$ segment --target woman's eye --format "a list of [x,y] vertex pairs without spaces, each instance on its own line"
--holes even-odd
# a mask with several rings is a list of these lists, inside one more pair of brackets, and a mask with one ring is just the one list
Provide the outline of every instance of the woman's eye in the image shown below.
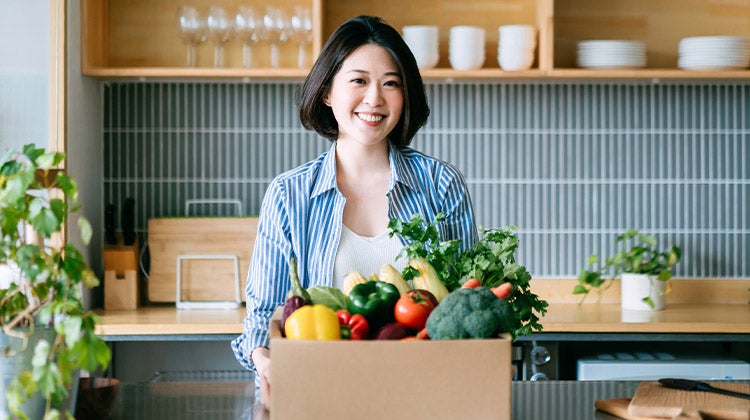
[[401,85],[399,81],[393,80],[389,80],[384,83],[384,86],[395,87],[400,87]]
[[363,84],[365,84],[366,83],[364,79],[358,78],[356,78],[352,80],[352,83]]

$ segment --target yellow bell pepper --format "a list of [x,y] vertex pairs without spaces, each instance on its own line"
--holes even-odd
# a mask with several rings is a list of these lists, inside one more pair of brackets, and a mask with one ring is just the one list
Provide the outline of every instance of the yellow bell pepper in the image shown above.
[[293,312],[287,319],[285,325],[285,330],[287,338],[293,340],[341,340],[339,321],[336,313],[327,306],[320,304],[302,306]]

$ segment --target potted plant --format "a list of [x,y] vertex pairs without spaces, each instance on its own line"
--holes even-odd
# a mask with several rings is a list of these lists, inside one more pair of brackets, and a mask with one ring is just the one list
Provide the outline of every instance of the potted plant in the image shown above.
[[[590,270],[582,269],[578,277],[578,282],[572,293],[582,295],[581,303],[593,289],[599,290],[600,295],[605,290],[609,288],[615,278],[621,277],[622,301],[622,308],[627,309],[635,309],[658,310],[664,308],[664,297],[668,290],[668,281],[672,276],[671,268],[681,259],[681,249],[675,246],[671,246],[663,251],[659,250],[655,236],[641,233],[637,230],[631,229],[617,237],[615,242],[617,249],[614,254],[606,258],[598,269]],[[593,266],[599,262],[598,256],[594,254],[589,257],[588,263]]]
[[[111,353],[105,342],[95,335],[96,316],[84,307],[82,296],[83,289],[98,285],[98,279],[88,267],[83,256],[73,245],[65,243],[63,228],[71,222],[70,218],[79,208],[77,201],[77,187],[74,179],[56,168],[64,159],[64,153],[48,152],[31,144],[25,146],[21,153],[10,151],[4,154],[0,168],[0,263],[5,273],[0,284],[0,344],[0,368],[6,369],[5,378],[0,383],[4,391],[0,397],[0,417],[11,415],[27,419],[35,409],[28,403],[35,398],[43,403],[44,419],[63,417],[60,407],[77,384],[77,374],[81,369],[91,372],[107,368]],[[83,243],[88,243],[93,232],[86,218],[78,217],[77,222]]]

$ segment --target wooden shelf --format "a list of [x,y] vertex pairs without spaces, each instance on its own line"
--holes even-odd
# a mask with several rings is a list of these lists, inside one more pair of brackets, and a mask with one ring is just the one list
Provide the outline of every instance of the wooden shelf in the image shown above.
[[289,68],[280,69],[262,68],[248,69],[240,68],[224,68],[220,69],[208,68],[162,67],[90,67],[84,74],[91,76],[111,79],[122,78],[197,78],[221,78],[240,79],[247,78],[260,79],[264,78],[285,79],[304,79],[309,70]]
[[710,79],[750,79],[750,69],[746,70],[733,70],[699,71],[675,69],[619,69],[595,70],[575,68],[567,69],[557,68],[545,74],[545,77],[557,79],[662,79],[666,80],[673,79],[703,80]]
[[[626,69],[604,70],[568,69],[557,69],[546,71],[535,69],[524,71],[504,71],[500,69],[484,69],[468,71],[456,71],[449,68],[437,68],[422,71],[422,75],[424,80],[446,80],[450,81],[467,80],[491,80],[514,79],[522,80],[535,79],[566,80],[598,79],[602,80],[613,79],[698,80],[732,79],[739,80],[750,80],[750,70],[712,71],[692,71],[676,69],[644,69],[640,70]],[[307,70],[293,69],[226,69],[167,67],[147,67],[143,68],[133,67],[111,68],[100,67],[89,69],[86,74],[90,76],[108,79],[131,78],[142,79],[256,79],[294,79],[303,80],[307,74]]]
[[[414,24],[433,24],[439,26],[440,56],[437,68],[423,71],[423,78],[430,80],[577,79],[750,79],[750,68],[725,71],[684,71],[676,68],[679,40],[687,36],[730,35],[750,37],[750,1],[720,2],[709,0],[686,0],[677,4],[664,0],[603,0],[593,3],[587,0],[473,0],[436,2],[428,0],[362,0],[355,2],[327,0],[280,0],[272,3],[289,11],[296,5],[309,6],[313,13],[313,41],[307,54],[312,58],[317,56],[324,42],[340,24],[350,17],[362,14],[379,15],[396,28]],[[136,78],[303,79],[309,70],[297,68],[297,46],[290,43],[281,46],[281,68],[270,68],[268,44],[260,43],[253,45],[253,57],[258,66],[249,69],[241,68],[241,44],[234,39],[225,46],[226,68],[210,68],[212,47],[208,42],[198,48],[198,68],[183,68],[187,48],[177,39],[175,22],[176,4],[168,0],[82,0],[82,68],[85,75],[103,78]],[[576,69],[576,43],[587,39],[624,39],[641,41],[646,44],[648,67],[640,69]],[[517,23],[537,25],[539,32],[537,56],[531,71],[504,72],[497,64],[498,26]],[[453,25],[478,25],[486,30],[485,63],[483,68],[475,71],[454,71],[448,63],[448,31]],[[248,5],[262,11],[269,0],[226,0],[222,4],[230,11],[241,5]],[[215,3],[209,0],[195,0],[190,3],[203,10]]]

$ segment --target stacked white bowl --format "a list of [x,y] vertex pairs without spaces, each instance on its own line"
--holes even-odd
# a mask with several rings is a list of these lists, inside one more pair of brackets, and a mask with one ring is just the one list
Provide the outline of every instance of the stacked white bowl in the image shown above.
[[439,46],[438,27],[430,25],[411,25],[402,27],[404,40],[412,52],[420,69],[428,69],[436,66],[439,59]]
[[534,53],[536,49],[536,27],[529,25],[503,25],[498,28],[499,41],[498,44],[498,63],[503,70],[512,71],[526,70],[530,68],[534,60]]
[[711,70],[742,69],[750,66],[750,38],[734,36],[701,36],[684,38],[679,42],[679,52],[678,67],[682,69],[695,70]]
[[449,45],[449,60],[452,68],[456,70],[473,70],[481,68],[485,60],[485,32],[483,28],[469,25],[461,25],[450,28]]
[[646,50],[644,42],[625,40],[588,40],[577,43],[577,61],[579,67],[588,68],[599,68],[603,69],[614,68],[640,68],[646,66]]

